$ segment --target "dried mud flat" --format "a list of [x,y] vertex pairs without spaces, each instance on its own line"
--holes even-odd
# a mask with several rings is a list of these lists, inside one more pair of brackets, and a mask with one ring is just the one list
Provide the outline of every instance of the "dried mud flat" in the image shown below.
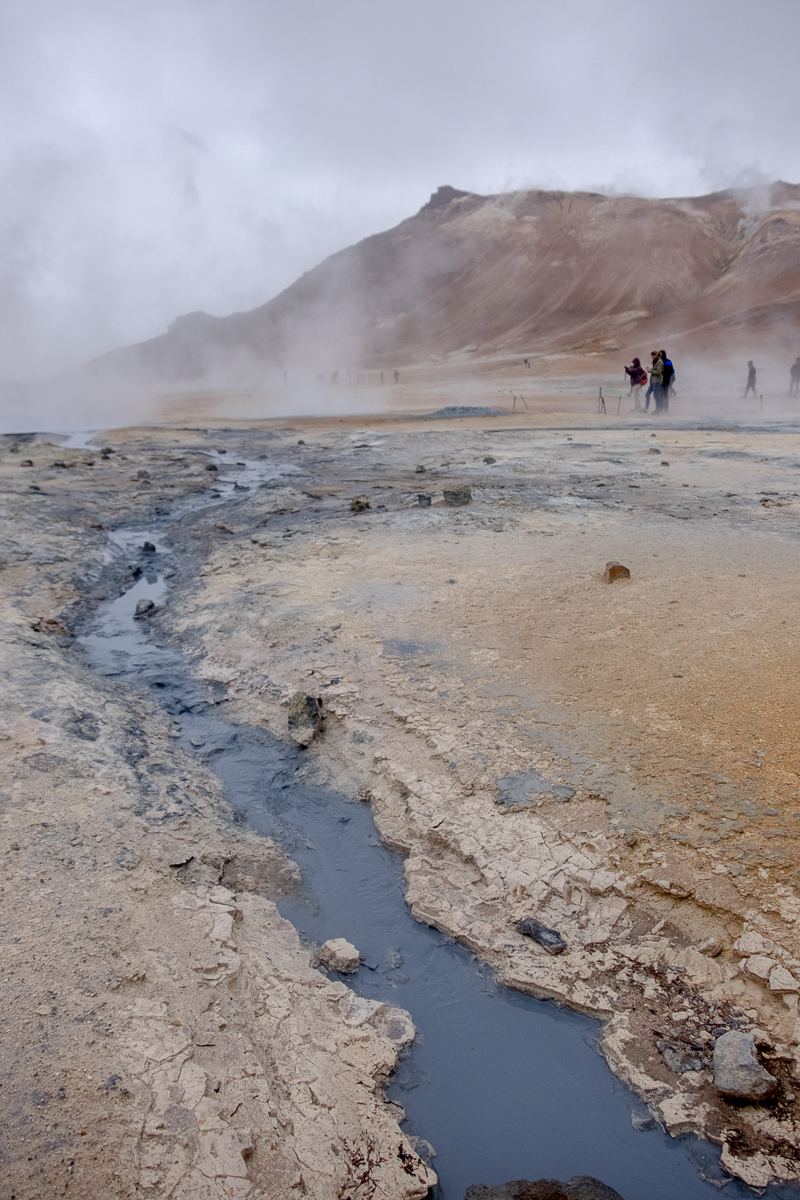
[[[298,691],[320,699],[324,726],[306,752],[314,777],[371,802],[383,840],[404,853],[411,911],[470,947],[509,985],[603,1017],[605,1055],[673,1136],[693,1130],[724,1146],[722,1165],[754,1187],[800,1178],[799,873],[795,842],[800,813],[796,736],[800,442],[791,431],[547,425],[543,421],[375,422],[360,418],[221,430],[136,429],[103,434],[110,456],[4,439],[2,617],[7,681],[2,703],[5,990],[4,1171],[17,1200],[56,1195],[422,1197],[435,1179],[403,1136],[382,1091],[404,1037],[384,1012],[365,1017],[345,987],[322,975],[274,903],[296,874],[278,848],[233,824],[218,781],[201,759],[175,749],[171,720],[150,696],[91,673],[72,638],[99,601],[127,587],[134,558],[110,551],[109,531],[167,517],[174,500],[212,487],[209,459],[234,476],[244,459],[285,465],[286,476],[175,520],[162,530],[172,549],[168,601],[147,622],[154,641],[181,649],[199,680],[225,688],[226,717],[286,736],[288,699]],[[723,1030],[750,1030],[779,1089],[762,1105],[725,1102],[713,1085],[710,1050]],[[556,957],[516,931],[515,922],[531,915],[562,934],[568,948]],[[603,569],[612,558],[630,567],[631,580],[604,584]],[[447,508],[443,488],[469,484],[471,504]],[[366,496],[370,507],[351,513],[353,497]]]

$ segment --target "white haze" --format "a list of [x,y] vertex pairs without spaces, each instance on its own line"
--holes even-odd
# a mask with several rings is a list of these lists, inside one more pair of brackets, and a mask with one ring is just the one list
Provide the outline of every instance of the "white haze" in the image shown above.
[[632,191],[655,196],[696,194],[735,184],[800,178],[800,146],[797,137],[798,0],[559,0],[466,0],[282,0],[5,0],[0,18],[0,380],[37,381],[116,346],[160,334],[176,315],[200,309],[220,315],[262,304],[329,253],[411,215],[442,182],[483,193],[523,187]]

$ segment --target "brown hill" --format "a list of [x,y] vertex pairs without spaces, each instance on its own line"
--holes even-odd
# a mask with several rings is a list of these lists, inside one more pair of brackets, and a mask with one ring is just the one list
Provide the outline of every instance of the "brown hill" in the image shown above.
[[234,384],[262,379],[272,370],[300,366],[329,374],[335,369],[396,366],[439,361],[466,351],[483,356],[592,351],[680,341],[682,351],[723,356],[747,334],[747,346],[800,352],[800,186],[779,182],[766,188],[729,190],[697,198],[662,200],[597,194],[535,191],[483,196],[441,187],[415,216],[330,257],[260,308],[218,319],[201,312],[178,318],[163,336],[104,355],[83,369],[84,378],[126,377],[143,384]]

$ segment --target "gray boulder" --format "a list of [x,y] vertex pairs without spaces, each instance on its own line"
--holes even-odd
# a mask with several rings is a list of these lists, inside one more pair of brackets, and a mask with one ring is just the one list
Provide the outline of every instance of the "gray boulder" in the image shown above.
[[534,1181],[518,1180],[494,1187],[475,1185],[468,1188],[463,1200],[624,1200],[617,1191],[595,1178],[586,1176],[576,1176],[564,1183],[553,1179]]
[[141,619],[154,613],[156,607],[154,603],[151,599],[141,599],[137,602],[134,614],[134,619]]
[[314,697],[300,693],[295,693],[289,701],[288,722],[288,733],[301,749],[307,747],[319,730],[322,718],[319,702]]
[[472,496],[471,487],[467,485],[460,485],[443,488],[443,495],[445,504],[450,507],[455,507],[464,506],[470,504]]
[[759,1101],[771,1096],[777,1086],[777,1080],[762,1065],[758,1060],[754,1038],[750,1035],[733,1029],[721,1035],[715,1043],[713,1055],[713,1066],[714,1084],[722,1095],[730,1098]]
[[360,964],[360,958],[358,950],[344,938],[335,938],[324,942],[318,952],[319,962],[325,967],[336,972],[349,974],[358,971]]

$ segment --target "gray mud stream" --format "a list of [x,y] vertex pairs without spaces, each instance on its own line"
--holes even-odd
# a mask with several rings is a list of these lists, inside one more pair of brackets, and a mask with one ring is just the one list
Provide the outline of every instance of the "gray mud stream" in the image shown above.
[[[436,1200],[461,1200],[469,1184],[590,1174],[615,1188],[625,1200],[679,1200],[714,1196],[745,1197],[753,1193],[719,1169],[719,1149],[690,1136],[673,1141],[657,1127],[639,1132],[632,1127],[631,1114],[647,1115],[639,1102],[611,1073],[596,1046],[599,1022],[505,988],[465,949],[412,917],[405,903],[401,857],[382,846],[368,805],[305,781],[303,754],[265,731],[225,721],[224,692],[193,680],[179,652],[155,645],[144,622],[132,619],[137,600],[145,597],[161,604],[167,591],[168,552],[152,529],[116,531],[112,541],[129,555],[148,536],[159,548],[143,575],[121,598],[101,605],[81,640],[84,652],[97,672],[154,691],[181,726],[180,745],[205,757],[224,782],[235,818],[274,838],[301,867],[302,891],[279,902],[280,910],[311,943],[342,935],[360,948],[363,966],[346,981],[361,995],[398,1004],[410,1012],[419,1033],[387,1091],[407,1111],[406,1132],[424,1139],[436,1149],[431,1164],[440,1177]],[[795,1188],[769,1188],[770,1197],[798,1197]],[[221,483],[216,502],[223,502],[229,489]]]

